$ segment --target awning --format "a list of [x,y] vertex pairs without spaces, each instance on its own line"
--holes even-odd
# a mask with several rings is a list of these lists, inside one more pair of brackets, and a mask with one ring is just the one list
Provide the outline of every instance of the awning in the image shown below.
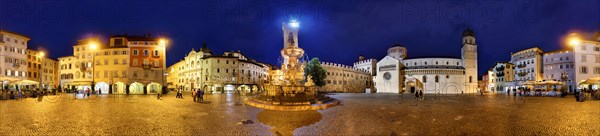
[[539,82],[535,84],[537,85],[563,85],[564,83],[563,82],[553,81],[545,81],[543,82]]
[[580,83],[579,84],[579,85],[590,84],[600,84],[600,77],[594,77],[596,78],[591,78],[587,79]]
[[24,84],[38,84],[39,82],[31,80],[20,80],[22,81],[18,81],[15,83]]

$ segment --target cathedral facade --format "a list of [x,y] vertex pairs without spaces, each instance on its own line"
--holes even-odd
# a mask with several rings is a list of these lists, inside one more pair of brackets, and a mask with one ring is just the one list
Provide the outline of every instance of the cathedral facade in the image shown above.
[[411,58],[407,58],[407,49],[401,45],[396,45],[388,49],[388,54],[382,59],[377,62],[376,69],[372,72],[375,72],[373,79],[377,93],[413,93],[421,91],[431,94],[451,94],[474,93],[478,93],[477,84],[477,46],[475,38],[475,33],[470,29],[465,29],[463,33],[461,54],[461,58],[441,57]]

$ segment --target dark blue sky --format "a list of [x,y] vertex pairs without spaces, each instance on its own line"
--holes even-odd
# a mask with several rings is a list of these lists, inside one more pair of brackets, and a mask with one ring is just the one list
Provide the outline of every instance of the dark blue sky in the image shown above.
[[387,48],[397,43],[407,46],[409,57],[438,56],[447,56],[460,57],[461,33],[465,28],[470,27],[475,31],[479,50],[479,74],[483,73],[497,61],[508,61],[510,53],[526,48],[537,46],[546,51],[550,51],[563,48],[560,39],[568,33],[574,31],[589,33],[600,31],[600,2],[595,0],[553,1],[549,0],[517,1],[356,1],[349,0],[329,1],[198,1],[177,0],[165,2],[157,1],[54,1],[0,0],[0,28],[24,34],[31,37],[30,48],[44,47],[52,58],[72,55],[72,46],[79,39],[92,35],[108,36],[112,34],[162,34],[171,38],[172,42],[168,50],[168,64],[172,64],[181,59],[193,48],[199,49],[203,41],[217,54],[230,50],[240,50],[250,57],[262,62],[276,64],[282,44],[281,20],[285,17],[295,17],[302,23],[298,42],[310,57],[317,57],[322,60],[350,65],[362,54],[369,58],[381,59],[385,56]]

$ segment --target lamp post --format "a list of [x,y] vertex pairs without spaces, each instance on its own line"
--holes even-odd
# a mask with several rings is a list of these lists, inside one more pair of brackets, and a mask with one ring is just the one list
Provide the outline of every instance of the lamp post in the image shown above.
[[94,67],[95,59],[95,51],[96,51],[98,47],[97,43],[92,41],[92,42],[89,43],[89,47],[92,53],[92,61],[91,65],[92,69],[92,78],[91,87],[92,91],[95,91],[95,65]]
[[164,93],[167,89],[167,87],[165,85],[165,69],[166,67],[164,63],[165,63],[166,59],[166,47],[168,43],[168,40],[164,38],[160,38],[162,39],[159,39],[159,46],[161,47],[163,54],[162,58],[162,62],[161,75],[161,82],[162,86],[161,91],[160,93]]
[[43,64],[43,59],[45,55],[45,53],[44,52],[40,52],[39,51],[38,56],[40,59],[40,64],[38,68],[39,70],[39,87],[41,92],[43,87],[43,82],[42,77],[43,73],[41,65]]

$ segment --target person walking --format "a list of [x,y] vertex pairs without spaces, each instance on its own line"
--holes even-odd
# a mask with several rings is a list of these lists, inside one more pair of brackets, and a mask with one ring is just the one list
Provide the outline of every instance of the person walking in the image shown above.
[[202,93],[199,88],[197,91],[196,89],[196,100],[199,102],[203,102],[199,99],[203,98],[201,97],[202,95]]
[[419,97],[419,91],[416,91],[415,94],[415,99],[418,99]]
[[200,102],[204,102],[203,98],[204,92],[204,91],[200,89],[199,91],[200,91],[199,95],[200,94],[199,98]]
[[192,93],[193,101],[196,102],[197,100],[196,95],[197,95],[195,90],[193,90]]
[[180,88],[178,91],[178,96],[180,97],[177,97],[183,99],[183,97],[182,90]]
[[[157,92],[157,100],[161,100],[161,92]],[[155,92],[154,88],[152,91],[153,92]]]
[[91,96],[90,95],[90,90],[91,89],[87,88],[86,93],[87,97]]

